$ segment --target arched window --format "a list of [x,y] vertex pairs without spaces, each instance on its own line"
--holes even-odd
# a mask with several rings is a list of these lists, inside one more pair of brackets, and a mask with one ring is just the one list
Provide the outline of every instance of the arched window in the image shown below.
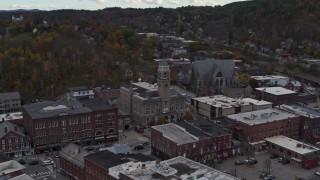
[[114,134],[115,133],[115,129],[112,128],[108,130],[108,134]]
[[102,130],[98,130],[97,132],[96,130],[95,136],[102,136],[104,134]]
[[217,77],[222,77],[222,73],[220,72],[218,72],[216,76]]

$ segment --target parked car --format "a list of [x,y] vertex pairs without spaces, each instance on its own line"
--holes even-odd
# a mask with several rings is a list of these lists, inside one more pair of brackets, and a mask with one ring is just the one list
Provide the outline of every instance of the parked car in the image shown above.
[[95,149],[94,147],[88,146],[90,147],[86,147],[85,150],[90,151],[91,151]]
[[36,161],[32,161],[27,164],[30,166],[39,164],[39,161],[35,160]]
[[242,160],[236,160],[234,163],[234,165],[243,165],[244,163],[244,161]]
[[144,146],[140,144],[139,144],[135,146],[134,149],[135,150],[140,150],[144,149]]
[[47,160],[43,161],[42,165],[45,166],[49,165],[54,164],[54,161],[52,160]]
[[320,171],[315,171],[314,175],[319,176],[320,176]]
[[21,164],[25,164],[26,162],[22,159],[21,158],[18,162]]
[[262,173],[262,175],[261,173],[259,177],[265,180],[271,180],[275,178],[276,177],[272,175],[267,173]]
[[149,142],[145,141],[146,142],[142,142],[141,145],[146,146],[150,144]]
[[286,165],[284,164],[289,164],[290,162],[290,160],[289,159],[285,159],[282,161],[282,164]]
[[279,157],[280,156],[276,154],[272,154],[271,156],[270,154],[270,159],[274,159]]
[[252,164],[256,164],[259,162],[257,160],[253,158],[248,158],[250,159],[246,159],[245,162],[247,164],[254,165]]

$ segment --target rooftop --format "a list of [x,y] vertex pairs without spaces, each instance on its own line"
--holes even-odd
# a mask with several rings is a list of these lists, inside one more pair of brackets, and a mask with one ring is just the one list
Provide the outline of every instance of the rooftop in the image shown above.
[[186,131],[191,134],[197,137],[206,137],[221,136],[225,135],[230,134],[230,132],[222,127],[214,123],[214,121],[210,121],[210,120],[204,117],[198,117],[198,118],[194,120],[184,121],[177,122],[176,124],[181,127],[185,128]]
[[5,121],[9,120],[22,119],[23,117],[23,116],[22,112],[16,112],[14,113],[0,114],[0,120],[4,120]]
[[277,95],[295,94],[297,94],[296,92],[282,87],[265,87],[261,88],[256,88],[256,90],[265,92],[270,94]]
[[[3,121],[5,122],[1,122],[0,125],[0,138],[1,138],[11,131],[13,131],[22,136],[26,136],[21,127],[17,126],[16,125],[11,123],[7,121]],[[6,133],[4,129],[5,129],[6,127],[7,131]],[[16,127],[16,131],[15,129]]]
[[254,99],[252,98],[244,98],[242,99],[241,100],[241,101],[249,103],[257,106],[268,105],[272,105],[272,103],[267,101]]
[[289,81],[289,78],[285,76],[273,75],[266,75],[264,76],[251,76],[251,78],[256,80],[259,81],[264,81],[273,80],[284,79],[288,79]]
[[165,137],[171,140],[179,145],[184,144],[196,142],[200,139],[199,138],[186,131],[186,129],[179,126],[173,123],[169,123],[167,124],[166,124],[154,126],[151,128],[154,129],[162,133],[164,137]]
[[155,84],[151,84],[146,82],[135,82],[137,83],[133,83],[131,84],[137,87],[138,87],[151,91],[158,91],[158,87],[156,83]]
[[180,156],[164,161],[160,162],[154,161],[150,161],[142,163],[140,162],[130,162],[113,167],[109,169],[109,175],[113,176],[114,178],[119,179],[119,174],[121,173],[135,180],[148,180],[152,179],[167,180],[176,180],[180,179],[185,180],[189,179],[210,180],[238,180],[238,178],[232,176],[215,169],[209,167],[188,159],[181,156]]
[[202,102],[203,103],[208,104],[212,106],[224,108],[229,108],[241,106],[245,106],[250,105],[249,103],[242,101],[240,100],[242,99],[236,99],[222,95],[217,95],[213,96],[208,96],[192,98],[196,101]]
[[97,165],[106,169],[125,163],[132,161],[135,162],[142,161],[140,162],[151,161],[156,160],[146,155],[142,154],[131,154],[127,155],[121,154],[115,154],[107,150],[106,150],[88,155],[84,157],[85,159],[92,162]]
[[[265,139],[265,141],[270,142],[277,145],[285,148],[292,151],[297,153],[300,154],[306,154],[314,152],[319,151],[320,149],[317,148],[313,146],[304,144],[305,147],[303,149],[302,144],[304,143],[287,137],[282,135],[280,135],[278,136],[270,137]],[[301,146],[302,147],[297,147],[297,144],[300,144]]]
[[7,92],[3,93],[0,93],[0,100],[7,100],[16,99],[20,99],[21,98],[19,92]]
[[92,110],[75,100],[64,100],[62,101],[47,101],[39,102],[28,105],[24,105],[23,107],[28,114],[33,118],[31,119],[37,119],[55,117],[71,115],[77,114],[88,113],[92,112]]
[[306,117],[313,118],[311,119],[320,118],[320,112],[298,104],[281,104],[279,108],[285,111],[296,114]]
[[77,145],[73,143],[70,143],[64,147],[60,152],[59,150],[59,156],[78,166],[82,168],[84,168],[85,167],[84,162],[84,156],[88,155],[89,153],[88,151],[83,149],[82,147]]
[[90,98],[88,99],[82,99],[78,100],[81,104],[82,102],[82,106],[86,106],[92,110],[95,111],[110,109],[114,109],[115,108],[110,105],[110,103],[109,105],[107,101],[104,101],[100,99],[96,98]]
[[30,176],[26,174],[21,174],[21,175],[10,178],[9,180],[33,180],[35,179]]
[[298,117],[298,115],[293,114],[283,111],[276,109],[264,109],[262,110],[254,111],[236,114],[226,116],[229,118],[248,125],[254,125],[266,123],[276,121],[278,121],[290,118]]
[[10,160],[5,162],[0,163],[0,174],[8,174],[13,172],[20,171],[25,169],[26,168],[15,160]]
[[118,144],[120,145],[116,145],[109,147],[107,147],[106,150],[108,150],[113,153],[116,154],[132,154],[132,151],[129,145],[127,144]]

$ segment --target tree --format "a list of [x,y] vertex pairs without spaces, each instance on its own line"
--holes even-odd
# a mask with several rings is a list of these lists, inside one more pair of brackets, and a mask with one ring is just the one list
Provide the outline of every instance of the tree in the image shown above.
[[181,120],[192,120],[193,118],[193,117],[191,112],[187,112],[183,115],[185,116],[182,116]]
[[157,125],[167,124],[168,123],[167,119],[163,116],[161,116],[158,118]]
[[240,73],[240,75],[239,73],[236,79],[236,80],[238,83],[242,83],[249,84],[250,80],[251,80],[251,76],[249,74],[245,73]]

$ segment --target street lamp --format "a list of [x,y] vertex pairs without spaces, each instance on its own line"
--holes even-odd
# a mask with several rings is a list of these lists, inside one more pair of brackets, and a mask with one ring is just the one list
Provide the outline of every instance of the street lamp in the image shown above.
[[306,131],[308,127],[306,121],[304,124],[303,130],[304,128],[304,135],[303,146],[302,147],[304,148],[305,141],[306,137]]

